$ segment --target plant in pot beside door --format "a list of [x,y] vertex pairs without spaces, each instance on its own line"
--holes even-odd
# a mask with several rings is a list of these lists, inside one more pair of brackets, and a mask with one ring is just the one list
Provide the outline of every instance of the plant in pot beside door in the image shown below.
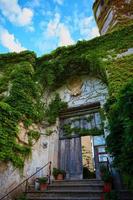
[[101,177],[104,182],[104,187],[103,192],[111,192],[112,186],[112,176],[110,172],[107,167],[102,167],[100,171],[101,171]]
[[57,180],[63,180],[65,178],[66,174],[66,172],[64,170],[56,168],[53,168],[53,173],[52,173],[56,181]]
[[45,191],[47,189],[48,185],[48,178],[46,177],[41,177],[37,179],[39,180],[38,181],[40,186],[40,191]]

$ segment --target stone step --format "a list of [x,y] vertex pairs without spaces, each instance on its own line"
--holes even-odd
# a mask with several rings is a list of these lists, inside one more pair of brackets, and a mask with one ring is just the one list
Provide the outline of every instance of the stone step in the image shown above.
[[27,198],[30,200],[100,200],[100,197],[67,197],[63,196],[65,197],[33,197]]
[[133,191],[125,190],[119,190],[118,192],[120,199],[121,200],[133,200]]
[[95,190],[102,190],[103,188],[103,184],[77,184],[73,185],[75,184],[70,185],[69,183],[69,185],[65,184],[59,185],[61,184],[53,184],[48,186],[48,190],[89,190],[87,189],[92,190],[92,189]]
[[95,179],[84,179],[82,180],[64,180],[60,181],[56,180],[53,180],[51,184],[53,185],[54,183],[54,185],[59,184],[63,185],[64,183],[65,185],[68,184],[72,185],[75,184],[73,185],[78,184],[103,184],[103,181]]
[[54,187],[58,186],[62,187],[60,186],[64,187],[62,186],[69,186],[67,187],[71,186],[69,187],[76,186],[74,187],[79,186],[95,186],[93,187],[98,186],[102,186],[105,184],[101,183],[79,183],[73,184],[75,183],[68,183],[70,184],[66,183],[61,183],[63,184],[59,183],[53,183],[49,185],[52,186],[56,186]]
[[63,196],[68,197],[100,197],[102,193],[102,190],[91,190],[87,189],[89,190],[74,190],[76,191],[72,190],[50,190],[52,191],[47,190],[44,192],[30,192],[32,193],[28,192],[27,195],[28,200],[31,197],[35,197],[33,198],[40,197],[65,197]]
[[[51,184],[53,185],[49,185],[47,190],[49,191],[54,190],[75,190],[73,191],[78,190],[101,190],[101,192],[103,188],[103,184],[79,184],[73,185],[75,184],[70,185],[64,184],[60,185],[62,184]],[[34,185],[30,185],[28,188],[29,193],[30,192],[34,192],[35,191],[35,187]]]

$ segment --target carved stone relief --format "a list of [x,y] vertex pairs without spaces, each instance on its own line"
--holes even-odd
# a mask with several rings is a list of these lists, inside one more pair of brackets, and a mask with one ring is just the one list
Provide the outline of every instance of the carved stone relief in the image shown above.
[[77,96],[81,94],[81,90],[83,83],[83,82],[79,77],[75,77],[71,79],[70,79],[67,84],[67,87],[70,92],[71,96]]
[[[72,93],[68,87],[62,88],[62,91],[59,91],[61,98],[68,103],[68,107],[76,107],[81,105],[85,105],[91,103],[97,102],[98,101],[102,104],[104,104],[106,100],[106,98],[108,94],[106,85],[101,82],[100,80],[96,79],[89,78],[85,78],[83,79],[82,80],[82,84],[80,83],[81,84],[80,93],[76,93],[79,95],[72,95]],[[77,87],[76,85],[75,90],[73,88],[72,91],[76,91]],[[73,85],[74,87],[74,84]]]

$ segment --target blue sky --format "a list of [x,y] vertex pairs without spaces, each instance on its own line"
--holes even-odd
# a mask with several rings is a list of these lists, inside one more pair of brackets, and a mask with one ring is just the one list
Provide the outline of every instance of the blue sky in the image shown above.
[[74,44],[79,40],[88,40],[93,38],[99,35],[99,33],[93,16],[92,7],[94,0],[0,0],[0,53],[13,52],[19,52],[27,49],[32,50],[36,52],[38,56],[48,53],[54,49],[60,46],[64,46]]

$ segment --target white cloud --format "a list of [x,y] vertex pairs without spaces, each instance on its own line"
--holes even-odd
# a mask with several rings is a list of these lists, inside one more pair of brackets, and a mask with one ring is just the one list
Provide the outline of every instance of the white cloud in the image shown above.
[[62,5],[64,0],[54,0],[54,2],[60,4],[58,5]]
[[39,37],[35,44],[36,46],[39,50],[41,54],[45,52],[46,53],[47,53],[56,48],[59,46],[65,46],[70,45],[75,43],[76,42],[72,39],[70,31],[69,26],[64,23],[61,22],[61,17],[59,13],[55,13],[51,20],[48,23],[44,21],[40,22],[39,26],[42,32],[42,33],[41,37]]
[[60,22],[60,17],[59,13],[56,13],[53,21],[52,19],[48,24],[47,28],[47,32],[46,33],[48,37],[57,37],[58,39],[58,45],[60,46],[64,46],[74,44],[74,41],[71,36],[70,32],[69,27],[65,25],[66,24]]
[[79,21],[79,29],[80,33],[84,40],[85,39],[91,39],[95,37],[99,36],[99,32],[97,26],[95,25],[93,16],[89,16],[91,17],[82,17]]
[[59,27],[59,34],[58,32],[59,38],[59,46],[63,46],[70,45],[74,44],[74,40],[72,38],[68,27],[63,24],[60,24]]
[[81,35],[85,35],[89,32],[91,23],[92,23],[93,18],[91,15],[90,17],[86,17],[81,19],[79,22],[80,33]]
[[58,27],[59,29],[60,19],[60,14],[58,13],[56,13],[54,17],[54,20],[52,20],[48,23],[47,28],[47,33],[49,37],[51,37],[57,35]]
[[26,26],[31,24],[33,16],[33,11],[31,9],[24,7],[26,8],[21,8],[19,4],[18,5],[18,0],[0,0],[0,9],[3,15],[4,16],[12,23],[19,26]]
[[26,50],[21,44],[18,40],[19,39],[16,39],[14,35],[9,33],[8,30],[2,27],[0,27],[0,43],[11,52],[18,52]]
[[96,37],[100,35],[99,32],[99,31],[98,27],[92,27],[91,32],[90,31],[91,38],[92,38]]

